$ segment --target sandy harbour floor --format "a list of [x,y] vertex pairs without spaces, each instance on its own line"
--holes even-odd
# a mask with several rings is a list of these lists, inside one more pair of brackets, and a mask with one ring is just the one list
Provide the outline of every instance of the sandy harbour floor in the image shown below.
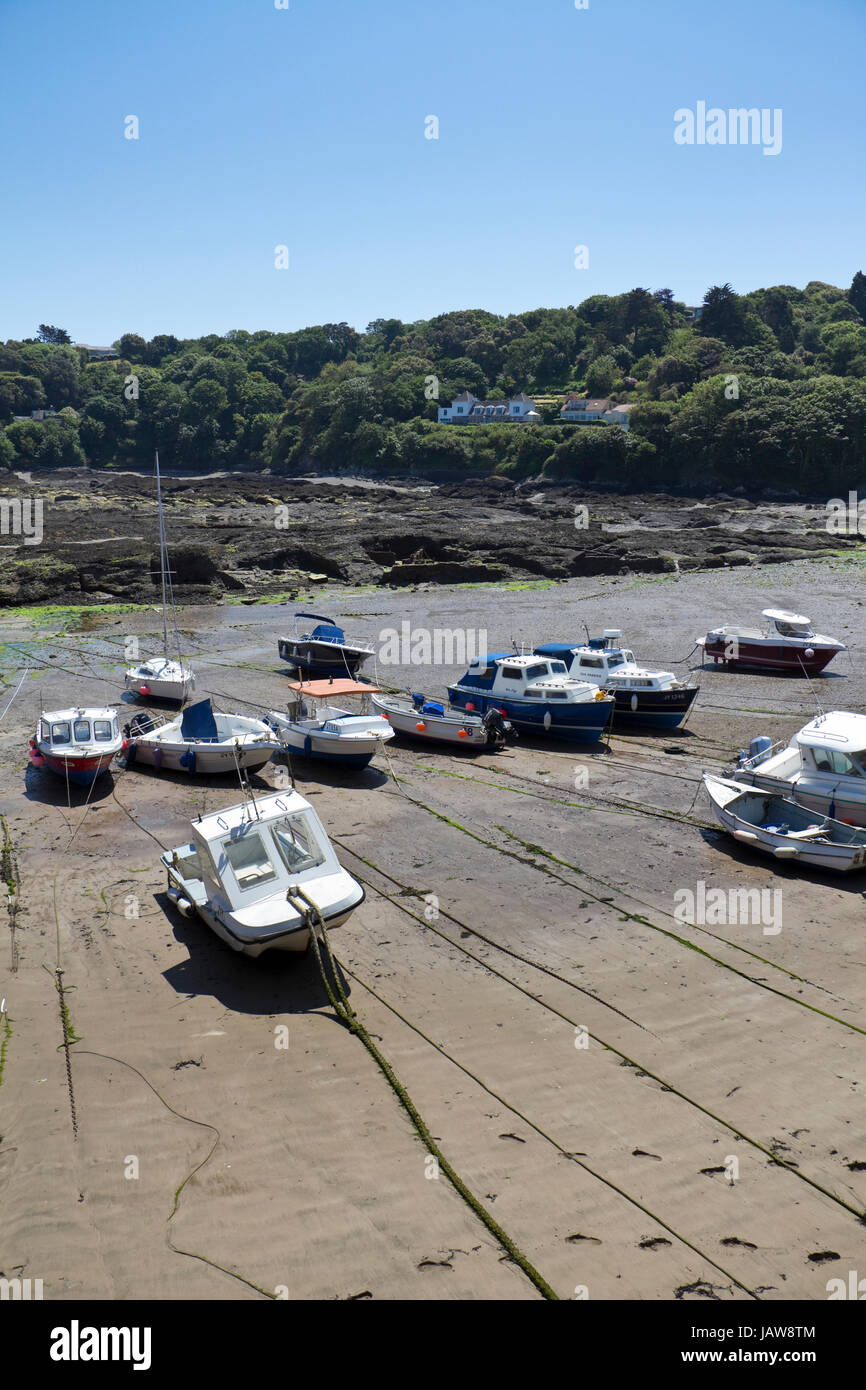
[[[816,711],[866,708],[861,566],[842,559],[654,578],[579,579],[549,587],[317,594],[313,609],[339,608],[349,629],[377,638],[385,627],[486,628],[492,650],[517,641],[581,640],[584,627],[619,626],[641,660],[665,666],[688,655],[696,636],[720,621],[754,622],[766,605],[797,608],[853,648],[814,682],[706,669],[687,728],[662,735],[613,733],[609,750],[522,739],[501,754],[470,757],[393,742],[367,771],[354,775],[296,762],[297,786],[321,815],[345,866],[366,884],[367,901],[330,937],[353,1001],[459,1175],[562,1299],[825,1300],[827,1280],[866,1266],[866,923],[864,874],[836,878],[771,864],[718,834],[699,781],[702,768],[721,768],[759,732],[786,739]],[[8,833],[4,870],[15,881],[0,946],[3,1064],[0,1092],[0,1246],[4,1276],[42,1278],[45,1299],[260,1299],[275,1292],[293,1299],[533,1299],[540,1295],[443,1176],[433,1178],[423,1145],[366,1051],[333,1017],[311,957],[236,957],[200,922],[183,920],[165,899],[160,849],[187,842],[190,817],[238,801],[237,784],[130,769],[102,777],[90,799],[28,763],[27,743],[41,707],[120,701],[124,635],[154,639],[160,615],[150,611],[105,617],[85,634],[28,629],[20,613],[0,614],[5,704],[26,662],[34,668],[0,726],[0,807]],[[287,676],[275,640],[292,625],[289,610],[267,605],[184,610],[180,618],[200,686],[221,707],[282,707]],[[782,931],[770,935],[756,922],[686,926],[673,916],[677,889],[779,888]],[[439,695],[460,668],[378,668],[380,682]],[[68,1074],[56,972],[59,962],[73,1036]],[[272,763],[254,781],[263,789],[281,776]]]

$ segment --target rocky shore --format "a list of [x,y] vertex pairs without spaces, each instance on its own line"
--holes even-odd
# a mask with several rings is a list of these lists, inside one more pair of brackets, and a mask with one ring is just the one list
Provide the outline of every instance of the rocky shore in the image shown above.
[[[288,598],[322,582],[393,587],[503,581],[561,580],[584,576],[663,572],[769,564],[812,558],[857,545],[856,538],[828,534],[825,503],[720,495],[700,499],[659,495],[624,496],[532,481],[517,485],[495,477],[456,484],[376,483],[360,479],[286,479],[264,475],[236,474],[164,478],[165,515],[176,597],[186,603],[214,602],[229,595],[241,602],[279,594]],[[157,520],[153,481],[148,475],[83,471],[9,474],[0,485],[0,605],[138,603],[152,602],[158,591]],[[15,534],[16,507],[24,507],[24,534]]]

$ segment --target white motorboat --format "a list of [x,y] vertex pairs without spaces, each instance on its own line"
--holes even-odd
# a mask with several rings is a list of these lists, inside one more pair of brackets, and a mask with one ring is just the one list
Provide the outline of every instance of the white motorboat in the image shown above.
[[117,709],[109,707],[75,707],[42,713],[35,737],[30,738],[30,760],[35,767],[47,766],[52,772],[78,785],[89,785],[109,768],[113,758],[124,748],[125,740],[119,729]]
[[429,700],[421,693],[409,695],[377,695],[373,697],[373,705],[390,724],[395,732],[415,740],[446,743],[468,750],[497,751],[503,747],[509,737],[518,737],[510,721],[505,719],[498,709],[491,708],[482,716],[451,708],[447,710],[442,703]]
[[[162,600],[163,638],[163,652],[161,656],[145,660],[127,670],[125,677],[126,689],[143,697],[184,703],[195,688],[194,671],[182,661],[176,623],[173,590],[168,560],[158,456],[157,452],[155,464],[157,495]],[[169,605],[171,610],[173,645],[177,652],[176,657],[170,654],[168,619]]]
[[788,745],[773,744],[768,736],[752,739],[748,752],[743,751],[732,775],[737,781],[794,797],[799,804],[835,819],[858,826],[866,826],[866,715],[834,710],[816,717],[796,733]]
[[801,675],[816,675],[839,653],[847,649],[845,645],[832,638],[815,632],[808,617],[785,610],[766,609],[761,613],[766,622],[763,628],[742,626],[734,624],[723,625],[696,639],[698,645],[703,647],[705,656],[731,667],[795,672]]
[[[309,613],[299,612],[294,615],[294,634],[278,640],[278,650],[281,658],[309,677],[345,677],[354,678],[361,666],[374,655],[374,648],[364,641],[347,639],[344,630],[329,618]],[[309,632],[300,632],[298,626],[298,619],[312,619],[317,625]]]
[[739,842],[782,861],[839,872],[849,872],[866,868],[866,831],[807,809],[790,798],[735,781],[704,773],[704,784],[717,818],[722,826]]
[[551,643],[535,647],[536,654],[558,658],[565,662],[570,676],[590,682],[607,690],[615,700],[614,727],[645,726],[663,729],[679,727],[691,708],[700,687],[680,680],[674,672],[647,668],[636,663],[632,650],[620,646],[621,629],[605,629],[601,638],[588,639],[585,645]]
[[294,790],[244,802],[191,822],[192,841],[161,856],[168,875],[168,897],[186,917],[198,915],[233,950],[254,957],[269,949],[301,953],[310,945],[310,924],[298,888],[314,903],[326,927],[340,926],[365,897],[363,887],[341,866],[322,824],[309,802]]
[[[323,679],[289,684],[291,700],[286,714],[270,710],[266,716],[267,725],[278,734],[289,754],[308,758],[321,759],[355,769],[365,767],[382,745],[395,735],[387,720],[371,709],[371,697],[379,688],[349,679]],[[357,711],[332,704],[333,699],[356,698],[359,704]]]
[[279,739],[264,721],[234,714],[214,713],[209,698],[188,707],[174,719],[166,721],[161,716],[143,712],[135,717],[124,730],[129,740],[126,752],[127,764],[142,763],[158,769],[210,775],[243,769],[253,771],[265,765],[282,747]]

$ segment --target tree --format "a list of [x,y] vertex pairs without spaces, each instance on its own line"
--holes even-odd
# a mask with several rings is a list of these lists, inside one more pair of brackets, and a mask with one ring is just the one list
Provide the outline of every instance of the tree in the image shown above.
[[617,375],[617,367],[613,357],[606,355],[602,355],[594,360],[587,369],[585,377],[586,390],[591,397],[604,397],[608,395],[612,388]]
[[854,276],[847,296],[848,300],[866,323],[866,276],[859,270]]
[[116,345],[121,357],[132,362],[142,362],[146,360],[147,346],[146,340],[138,334],[132,333],[126,333],[121,336]]
[[69,345],[72,341],[68,333],[63,329],[52,325],[40,324],[38,328],[38,341],[49,344],[56,345]]
[[733,289],[729,282],[722,286],[713,286],[706,293],[703,301],[704,311],[698,325],[700,335],[720,338],[732,346],[738,347],[745,344],[747,337],[745,314],[740,297]]

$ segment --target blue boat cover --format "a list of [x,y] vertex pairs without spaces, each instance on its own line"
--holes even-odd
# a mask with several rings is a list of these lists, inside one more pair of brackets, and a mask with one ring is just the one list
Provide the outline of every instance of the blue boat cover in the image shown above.
[[318,624],[311,634],[311,638],[334,642],[341,644],[345,643],[345,635],[343,630],[335,625],[331,624]]
[[181,723],[181,735],[183,739],[217,739],[219,736],[211,705],[210,699],[207,698],[189,706],[183,711]]
[[445,712],[443,704],[435,701],[426,701],[421,708],[421,713],[444,716]]
[[552,657],[559,657],[572,652],[573,647],[578,644],[558,643],[549,643],[534,647],[534,654],[542,655]]

